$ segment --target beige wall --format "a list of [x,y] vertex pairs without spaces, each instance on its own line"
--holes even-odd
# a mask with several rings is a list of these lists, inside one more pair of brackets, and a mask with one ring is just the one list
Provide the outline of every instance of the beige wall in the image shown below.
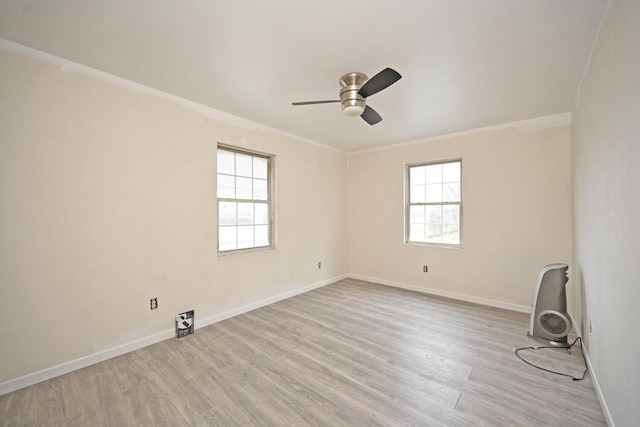
[[[640,418],[632,403],[640,399],[640,377],[634,360],[640,349],[628,333],[639,323],[632,305],[640,296],[632,267],[640,235],[636,219],[640,209],[638,192],[639,136],[638,51],[632,41],[638,39],[638,5],[617,0],[599,40],[572,127],[542,120],[347,155],[238,120],[215,119],[133,87],[123,87],[21,55],[0,51],[0,324],[21,326],[0,328],[0,383],[171,329],[175,313],[195,307],[197,321],[347,274],[519,308],[530,306],[539,269],[552,261],[571,264],[569,288],[573,313],[584,328],[588,318],[594,321],[594,332],[586,337],[591,357],[619,426]],[[277,154],[278,249],[218,258],[216,251],[215,148],[217,141]],[[404,244],[404,168],[407,163],[462,157],[463,161],[464,249],[448,249]],[[571,138],[574,161],[576,269],[572,264]],[[158,297],[160,308],[152,312],[148,307],[150,297]]]
[[[140,90],[123,88],[88,75],[62,71],[60,67],[0,49],[0,325],[0,382],[172,329],[175,313],[194,308],[198,320],[347,274],[347,158],[344,154],[239,121],[240,125],[229,125]],[[220,141],[277,155],[277,250],[218,257],[216,250],[216,143]],[[159,310],[149,311],[149,298],[158,296]],[[317,261],[323,261],[323,270],[317,270]]]
[[[555,262],[571,263],[570,129],[568,125],[540,129],[546,120],[534,120],[511,128],[488,130],[374,151],[352,154],[349,159],[349,270],[353,274],[440,292],[524,307],[531,306],[538,273],[544,265]],[[406,164],[462,157],[463,170],[463,249],[455,249],[404,244],[404,177]],[[430,270],[424,274],[422,267],[425,263]]]
[[[576,295],[575,304],[592,363],[597,375],[613,420],[617,426],[638,425],[640,418],[640,342],[635,335],[640,326],[640,315],[637,307],[640,300],[640,276],[638,267],[640,254],[640,1],[614,0],[603,24],[577,100],[572,133],[576,271],[581,292]],[[589,320],[594,328],[589,333]]]

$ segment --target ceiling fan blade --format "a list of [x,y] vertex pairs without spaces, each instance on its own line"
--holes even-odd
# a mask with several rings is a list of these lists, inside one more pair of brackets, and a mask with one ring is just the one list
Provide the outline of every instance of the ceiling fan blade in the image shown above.
[[373,125],[374,125],[382,121],[382,117],[372,108],[368,106],[366,106],[361,116],[368,124]]
[[296,106],[301,105],[310,105],[317,104],[334,103],[341,102],[341,100],[324,100],[320,101],[316,101],[296,102],[292,102],[292,105]]
[[374,94],[388,87],[397,81],[402,77],[399,73],[394,70],[390,68],[386,68],[371,78],[362,86],[358,92],[361,96],[365,98]]

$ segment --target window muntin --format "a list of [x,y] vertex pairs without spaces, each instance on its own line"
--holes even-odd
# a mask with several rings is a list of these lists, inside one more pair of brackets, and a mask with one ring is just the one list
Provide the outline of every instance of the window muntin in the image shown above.
[[217,187],[218,209],[218,252],[228,252],[258,248],[268,248],[273,246],[272,175],[273,156],[241,150],[219,144],[217,152]]
[[410,243],[417,243],[456,246],[461,246],[461,217],[462,209],[461,186],[461,160],[450,160],[439,162],[407,165],[407,176],[406,231],[405,242]]

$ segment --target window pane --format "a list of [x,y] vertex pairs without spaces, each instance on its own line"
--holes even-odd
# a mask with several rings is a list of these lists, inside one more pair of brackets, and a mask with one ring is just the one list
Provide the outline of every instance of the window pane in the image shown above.
[[253,157],[253,177],[266,180],[268,177],[268,160],[264,158],[257,157]]
[[443,211],[443,220],[442,222],[446,225],[455,225],[459,224],[459,205],[452,205],[450,206],[444,206]]
[[452,163],[447,163],[443,165],[443,182],[460,182],[460,170],[461,162],[454,162]]
[[426,166],[426,184],[441,183],[442,181],[442,164],[438,164],[434,165],[430,165]]
[[444,202],[460,202],[460,183],[448,183],[444,185]]
[[219,149],[217,155],[217,172],[220,173],[232,175],[235,173],[234,161],[235,155],[233,152],[228,151]]
[[421,203],[425,202],[425,185],[412,185],[410,188],[410,203]]
[[255,228],[255,245],[258,246],[268,246],[269,244],[269,226],[267,225],[257,225]]
[[409,240],[415,242],[425,242],[425,225],[423,224],[411,224],[410,227],[410,233]]
[[430,184],[426,186],[426,202],[431,203],[442,203],[442,184]]
[[254,216],[255,220],[255,224],[269,224],[269,205],[265,203],[255,203],[255,214]]
[[442,221],[442,208],[441,204],[436,206],[425,206],[426,213],[425,214],[427,223],[436,224],[440,224]]
[[266,180],[258,179],[253,179],[253,200],[268,200],[268,184]]
[[236,198],[239,199],[252,200],[252,178],[246,178],[236,177]]
[[411,167],[410,170],[410,184],[413,185],[423,184],[426,182],[425,179],[425,166],[419,166],[417,167]]
[[442,226],[439,224],[429,224],[428,226],[427,224],[426,235],[426,240],[429,242],[438,243],[442,243]]
[[219,242],[219,250],[221,251],[232,250],[237,249],[236,240],[236,227],[232,226],[233,227],[219,227],[219,234],[218,238]]
[[248,155],[236,153],[236,176],[252,177],[252,166],[253,162],[252,161],[253,157]]
[[235,177],[233,176],[217,174],[217,198],[235,198]]
[[242,249],[254,247],[254,226],[238,226],[238,237],[237,248]]
[[422,206],[411,206],[410,209],[410,223],[413,224],[424,224],[426,221],[425,210],[425,206],[421,205]]
[[238,223],[240,225],[250,225],[254,223],[254,203],[238,203],[237,211]]
[[450,244],[460,244],[460,209],[459,205],[454,205],[450,206],[445,206],[443,210],[443,242]]
[[460,244],[460,237],[459,230],[451,231],[449,231],[445,230],[445,234],[443,234],[443,238],[442,239],[443,243],[450,244]]
[[219,206],[218,212],[219,222],[219,226],[228,225],[236,225],[236,202],[219,202],[218,206]]

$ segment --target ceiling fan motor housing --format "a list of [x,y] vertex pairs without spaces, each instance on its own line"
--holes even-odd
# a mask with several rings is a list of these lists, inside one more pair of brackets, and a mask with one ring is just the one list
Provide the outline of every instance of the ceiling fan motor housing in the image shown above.
[[340,83],[341,87],[340,94],[341,105],[344,113],[349,116],[358,116],[362,114],[366,104],[365,99],[358,92],[364,83],[368,80],[367,76],[361,73],[354,72],[345,75],[340,78]]

